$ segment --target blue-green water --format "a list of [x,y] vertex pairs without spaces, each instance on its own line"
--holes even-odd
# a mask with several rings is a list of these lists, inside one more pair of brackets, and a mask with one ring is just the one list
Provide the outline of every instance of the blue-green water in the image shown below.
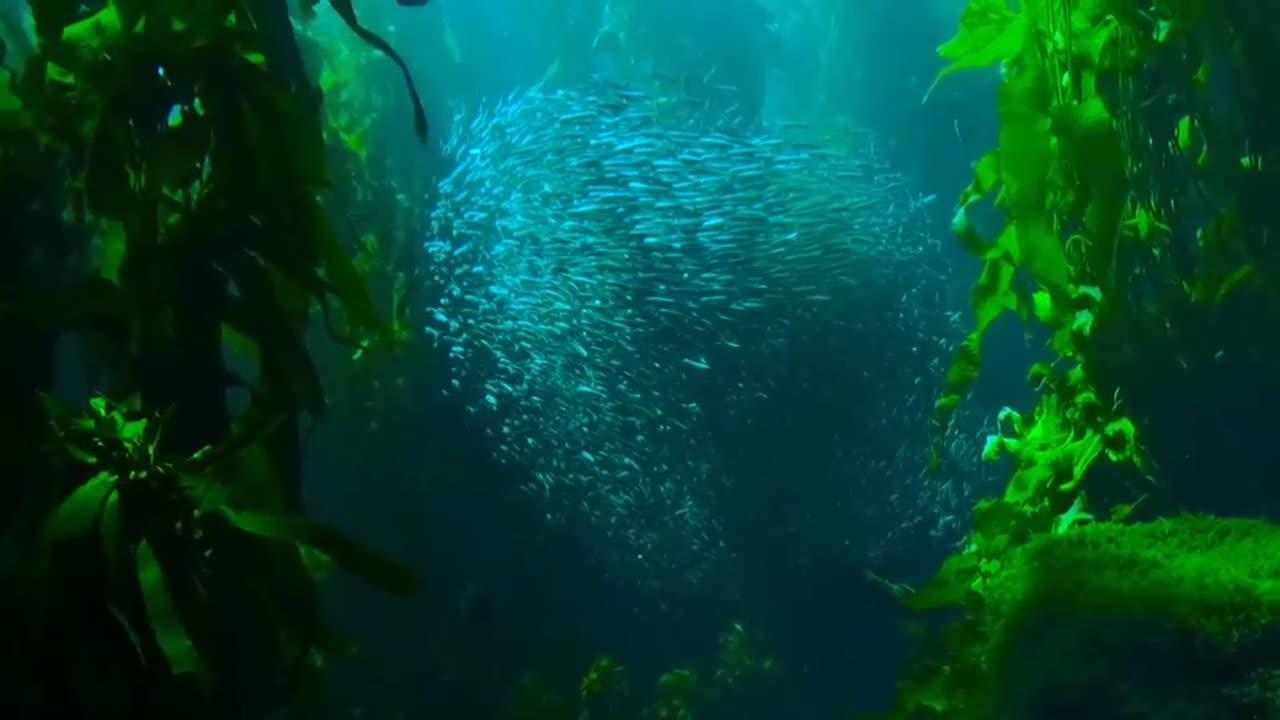
[[[954,198],[995,133],[992,77],[963,78],[921,102],[938,65],[933,49],[952,33],[961,3],[715,0],[684,2],[438,2],[418,11],[367,8],[364,20],[403,50],[422,88],[433,127],[430,146],[393,153],[392,171],[421,181],[426,224],[423,340],[435,350],[404,382],[405,403],[382,446],[351,453],[341,421],[319,428],[312,443],[312,507],[410,560],[428,588],[419,598],[392,606],[341,585],[332,603],[342,625],[372,644],[377,662],[357,663],[343,673],[341,700],[370,717],[499,717],[527,672],[571,696],[594,657],[606,653],[627,667],[637,696],[649,697],[660,673],[680,666],[714,674],[721,635],[737,621],[777,666],[749,692],[711,704],[708,717],[830,717],[885,707],[910,643],[902,620],[859,582],[866,568],[919,582],[963,535],[972,501],[996,487],[979,466],[986,387],[947,437],[948,461],[937,477],[927,473],[930,411],[955,343],[964,336],[971,265],[947,238]],[[1021,354],[1022,336],[997,332],[991,340]]]

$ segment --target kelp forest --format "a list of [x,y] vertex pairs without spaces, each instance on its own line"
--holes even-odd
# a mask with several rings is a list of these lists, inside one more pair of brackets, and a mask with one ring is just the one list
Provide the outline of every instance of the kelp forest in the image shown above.
[[[698,542],[726,551],[696,582],[740,572],[732,591],[668,594],[650,626],[633,619],[671,584],[610,591],[571,577],[600,559],[555,571],[550,555],[616,541],[538,530],[564,513],[532,504],[563,491],[570,507],[634,507],[640,500],[530,482],[523,491],[461,494],[497,442],[554,423],[500,418],[486,440],[469,419],[513,405],[490,380],[469,407],[428,419],[470,377],[444,369],[481,342],[512,378],[555,352],[521,345],[508,362],[491,346],[536,322],[542,307],[488,326],[441,303],[443,266],[464,279],[524,236],[514,230],[474,262],[463,239],[430,249],[442,208],[485,202],[439,179],[460,122],[421,56],[462,64],[469,49],[451,0],[261,0],[0,0],[0,639],[0,714],[11,719],[433,718],[539,720],[875,717],[891,720],[1239,719],[1280,717],[1280,463],[1272,449],[1280,387],[1280,239],[1269,236],[1280,206],[1280,103],[1270,83],[1280,44],[1280,3],[1266,0],[955,0],[948,40],[917,61],[937,74],[903,90],[915,115],[963,105],[991,119],[988,148],[966,137],[968,187],[941,184],[911,212],[941,214],[940,238],[966,302],[937,376],[884,392],[888,402],[925,393],[910,457],[925,479],[895,493],[941,498],[960,467],[996,480],[973,492],[914,563],[880,545],[852,565],[822,548],[795,500],[835,508],[795,465],[776,483],[721,482]],[[769,303],[841,303],[845,290],[803,286],[791,300],[764,269],[740,300],[726,274],[752,265],[738,256],[702,276],[718,288],[681,296],[673,257],[718,263],[737,217],[712,207],[751,201],[761,171],[804,173],[813,144],[736,139],[734,126],[656,131],[628,114],[642,91],[625,89],[589,107],[610,119],[581,132],[585,109],[549,124],[585,149],[577,155],[528,146],[524,164],[567,162],[624,178],[617,187],[572,186],[553,197],[550,179],[519,185],[565,234],[612,200],[631,212],[680,211],[711,250],[686,251],[647,219],[625,261],[660,246],[636,277],[664,285],[627,295],[602,329],[640,321],[646,301],[664,323],[688,301],[698,322],[663,327],[661,339],[744,316]],[[440,516],[488,512],[512,537],[475,541],[527,568],[496,601],[480,581],[447,584],[431,563],[468,564],[438,529],[430,553],[388,536],[425,521],[403,508],[433,501]],[[594,52],[630,53],[660,68],[662,26],[642,24],[643,2],[600,2],[608,19],[575,44],[563,40],[539,87],[568,82]],[[787,604],[801,595],[901,635],[827,633],[867,664],[891,668],[885,682],[818,668],[837,651],[807,655],[791,631],[810,610]],[[818,114],[842,103],[841,47],[855,45],[856,3],[823,0],[820,52]],[[782,325],[761,323],[758,334],[670,356],[698,384],[689,418],[714,414],[708,372],[739,346],[768,346]],[[711,71],[662,74],[635,60],[613,68],[628,87],[697,98],[722,90]],[[628,172],[639,164],[714,179],[716,154],[735,143],[716,193]],[[570,401],[603,408],[613,399],[550,360]],[[643,367],[665,384],[647,396],[635,374],[616,384],[644,401],[683,386],[686,375]],[[384,489],[433,482],[494,511]],[[576,326],[558,342],[571,362],[594,362],[602,354]],[[599,472],[629,444],[568,452],[574,467]],[[812,205],[789,186],[765,198],[813,228]],[[582,286],[569,256],[547,274],[568,284],[547,294],[567,307]],[[360,521],[310,508],[319,477],[326,483]],[[741,421],[738,440],[790,413],[755,392],[764,420]],[[805,704],[818,685],[884,702]],[[1003,397],[983,384],[1013,368],[1027,392]],[[519,144],[496,110],[469,126]],[[691,523],[704,507],[684,500],[655,524]],[[588,438],[607,424],[589,409],[564,434]],[[840,368],[828,331],[803,339]],[[644,457],[632,450],[618,465],[622,479],[641,475]],[[684,121],[680,103],[661,101],[653,123]],[[682,448],[654,476],[702,462]],[[849,368],[882,351],[871,341],[849,351]],[[488,277],[474,285],[506,302],[513,290]],[[520,452],[550,455],[557,441],[528,438]],[[417,453],[411,425],[447,449]],[[672,436],[704,437],[658,410]],[[634,623],[626,642],[589,629]],[[396,629],[373,632],[357,616],[387,616]],[[633,122],[636,140],[591,135]],[[430,15],[429,34],[390,29]],[[658,647],[697,634],[696,653]],[[887,483],[869,469],[840,485]],[[417,653],[441,666],[405,673]],[[699,143],[661,157],[658,142]],[[648,419],[616,424],[639,439]],[[573,308],[586,323],[606,302]],[[737,473],[768,462],[743,454]],[[573,253],[606,253],[583,239]],[[524,195],[493,204],[512,213]],[[628,559],[659,554],[626,545]],[[632,662],[624,644],[653,654]],[[747,370],[723,384],[748,387]],[[619,154],[588,158],[603,143]]]

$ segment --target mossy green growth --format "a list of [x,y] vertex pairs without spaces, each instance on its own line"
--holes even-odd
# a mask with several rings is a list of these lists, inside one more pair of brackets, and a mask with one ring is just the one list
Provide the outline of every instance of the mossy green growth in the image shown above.
[[968,686],[943,702],[931,701],[928,706],[951,717],[993,720],[1052,720],[1058,718],[1211,718],[1280,717],[1280,610],[1280,526],[1259,521],[1190,516],[1142,524],[1095,523],[1060,535],[1044,534],[1008,553],[1000,571],[988,578],[978,599],[971,602],[960,645],[951,648],[956,663],[941,671],[968,676]]
[[1075,529],[1063,535],[1043,535],[1010,555],[1004,571],[989,581],[986,593],[988,611],[998,620],[996,640],[1050,610],[1091,620],[1109,617],[1140,617],[1161,622],[1179,632],[1188,632],[1223,646],[1255,638],[1280,624],[1280,526],[1261,521],[1191,516],[1134,525],[1099,523]]

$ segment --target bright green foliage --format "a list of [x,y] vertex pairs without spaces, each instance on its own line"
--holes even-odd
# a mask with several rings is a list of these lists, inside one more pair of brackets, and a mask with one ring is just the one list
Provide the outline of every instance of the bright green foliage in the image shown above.
[[[982,367],[983,341],[993,323],[1009,311],[1046,329],[1054,360],[1031,367],[1029,379],[1041,397],[1029,413],[1005,408],[983,454],[986,460],[1012,459],[1013,474],[1001,498],[978,503],[971,538],[907,604],[920,611],[963,606],[968,619],[946,629],[946,655],[915,667],[904,688],[899,716],[1017,720],[1047,717],[1271,717],[1277,714],[1280,660],[1274,641],[1280,593],[1269,584],[1280,535],[1267,524],[1197,518],[1132,526],[1153,469],[1140,442],[1141,429],[1127,413],[1126,390],[1134,389],[1134,404],[1182,392],[1149,370],[1167,362],[1142,353],[1204,352],[1218,304],[1242,294],[1263,324],[1276,310],[1274,220],[1274,115],[1265,68],[1274,55],[1275,33],[1262,4],[1169,0],[1137,5],[1121,0],[970,0],[956,37],[939,50],[948,64],[941,73],[1000,64],[999,146],[980,159],[951,226],[962,246],[984,262],[973,293],[975,328],[960,348],[935,411],[935,431],[944,431]],[[984,237],[969,224],[969,210],[986,200],[1005,215],[1005,224],[993,238]],[[1179,420],[1147,414],[1166,429]]]
[[170,671],[175,675],[204,672],[204,665],[187,632],[169,591],[165,572],[148,542],[144,539],[137,546],[137,574],[151,628],[156,640],[168,662]]
[[[100,397],[93,399],[88,416],[74,416],[51,400],[46,401],[55,419],[55,428],[69,456],[90,467],[103,468],[70,493],[45,524],[42,553],[54,554],[60,545],[92,538],[99,544],[108,577],[120,578],[120,558],[131,552],[136,555],[136,577],[144,600],[149,628],[174,674],[204,671],[198,648],[185,630],[184,611],[172,598],[170,588],[176,583],[186,583],[203,571],[186,560],[177,571],[156,554],[156,545],[173,553],[176,541],[191,540],[207,555],[223,550],[209,538],[218,537],[214,523],[225,522],[244,533],[317,552],[369,582],[392,593],[402,595],[414,592],[415,578],[396,563],[351,541],[333,528],[296,516],[272,513],[274,499],[246,487],[239,475],[260,438],[238,437],[220,448],[206,448],[187,458],[164,458],[156,453],[164,425]],[[132,620],[124,619],[127,627],[135,627]]]
[[1132,423],[1127,418],[1109,419],[1107,411],[1085,380],[1083,371],[1078,367],[1070,372],[1058,374],[1050,367],[1038,368],[1033,377],[1048,390],[1029,422],[1011,409],[1001,414],[1001,433],[988,438],[983,460],[994,461],[1006,452],[1016,460],[1016,469],[1003,498],[1013,503],[1034,503],[1044,497],[1047,491],[1073,492],[1078,490],[1095,461],[1104,456],[1113,462],[1132,462],[1142,465],[1143,460],[1135,441]]
[[1280,623],[1280,526],[1256,520],[1228,520],[1202,516],[1190,516],[1135,525],[1095,524],[1058,537],[1041,536],[1009,557],[1007,571],[989,583],[985,594],[995,644],[1012,640],[1004,634],[1049,603],[1096,615],[1157,618],[1211,641],[1229,645],[1255,638]]
[[1014,57],[1019,54],[1026,39],[1028,28],[1024,16],[1011,10],[1007,0],[976,0],[968,5],[962,17],[960,32],[937,50],[940,56],[952,61],[938,75],[930,89],[930,94],[942,79],[955,72],[969,69],[982,68]]
[[[1257,521],[1188,517],[1136,525],[1096,523],[1061,534],[1038,534],[1004,555],[1003,563],[969,561],[965,569],[951,562],[950,574],[968,576],[965,596],[952,598],[965,604],[966,619],[950,631],[943,671],[912,679],[893,718],[945,716],[954,720],[1032,720],[1041,707],[1073,708],[1078,717],[1264,717],[1280,709],[1271,695],[1244,692],[1261,674],[1280,671],[1280,650],[1270,641],[1280,624],[1280,527]],[[1168,715],[1179,707],[1184,714]]]
[[[1046,490],[1076,491],[1099,457],[1116,461],[1141,460],[1136,444],[1105,455],[1103,435],[1108,423],[1122,420],[1118,403],[1102,404],[1086,372],[1090,340],[1099,317],[1109,315],[1113,296],[1124,288],[1115,265],[1123,227],[1134,227],[1145,242],[1162,226],[1150,209],[1125,200],[1128,184],[1122,139],[1113,113],[1097,86],[1099,73],[1116,71],[1132,62],[1136,18],[1118,3],[1028,0],[1013,8],[1004,0],[972,0],[963,18],[960,33],[939,52],[954,63],[941,73],[1004,62],[999,98],[1000,146],[977,162],[973,181],[962,195],[953,228],[964,247],[983,258],[984,266],[974,290],[975,329],[960,347],[934,414],[935,432],[945,431],[964,395],[979,376],[984,337],[996,320],[1009,310],[1050,327],[1054,352],[1077,367],[1065,381],[1039,385],[1048,391],[1027,427],[988,446],[990,460],[1006,450],[1019,461],[1006,497],[1014,502],[1039,502]],[[1004,228],[994,240],[983,239],[967,222],[967,209],[988,197],[1007,216]]]

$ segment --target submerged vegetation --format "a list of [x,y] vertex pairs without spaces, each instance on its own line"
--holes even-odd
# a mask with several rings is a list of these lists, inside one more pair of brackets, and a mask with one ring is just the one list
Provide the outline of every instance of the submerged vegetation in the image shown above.
[[719,638],[719,654],[714,672],[701,675],[695,668],[678,668],[661,673],[652,692],[644,693],[633,687],[627,669],[611,656],[600,656],[591,665],[579,684],[576,699],[570,700],[546,685],[537,675],[526,675],[501,713],[503,720],[693,720],[709,717],[733,717],[741,714],[767,711],[770,706],[761,700],[769,695],[778,666],[773,658],[761,652],[756,641],[741,623],[734,623]]
[[[1273,553],[1276,529],[1265,523],[1199,517],[1152,521],[1156,516],[1187,511],[1245,510],[1222,499],[1243,490],[1224,467],[1211,432],[1231,434],[1240,473],[1268,467],[1265,445],[1242,445],[1259,419],[1247,413],[1220,415],[1225,396],[1198,396],[1186,384],[1211,383],[1219,373],[1247,373],[1268,398],[1274,395],[1274,334],[1262,329],[1276,320],[1276,247],[1269,238],[1275,206],[1262,199],[1275,189],[1273,116],[1265,84],[1274,37],[1259,30],[1273,13],[1264,3],[1157,1],[1148,8],[1107,0],[969,0],[958,34],[938,51],[950,64],[938,75],[999,64],[999,146],[976,163],[973,184],[962,194],[953,227],[962,244],[984,262],[974,293],[974,329],[955,361],[934,418],[941,429],[979,374],[985,336],[1001,315],[1014,312],[1047,342],[1054,359],[1031,367],[1028,378],[1041,396],[1030,415],[1006,407],[986,447],[986,460],[1010,457],[1013,474],[1002,497],[979,503],[969,543],[908,603],[920,611],[959,606],[965,614],[907,679],[895,718],[1258,717],[1274,714],[1273,598],[1259,561]],[[1004,216],[1001,231],[988,239],[973,218],[989,203]],[[1225,426],[1211,431],[1203,426],[1202,412]],[[1206,502],[1205,483],[1212,477],[1216,499]],[[1273,504],[1247,508],[1275,516]]]
[[[769,398],[774,378],[751,376],[738,360],[747,349],[789,357],[794,343],[853,353],[820,342],[859,308],[880,314],[866,337],[909,337],[903,357],[876,346],[911,394],[862,412],[911,410],[933,387],[940,351],[957,351],[932,414],[935,468],[971,446],[957,438],[957,416],[994,357],[989,341],[1003,322],[1019,321],[1045,358],[1026,367],[1034,406],[1004,407],[981,457],[1011,473],[1002,493],[977,503],[967,539],[919,591],[861,569],[889,604],[953,613],[904,678],[898,705],[887,717],[956,720],[1269,717],[1280,713],[1279,528],[1268,411],[1280,401],[1280,246],[1271,238],[1280,163],[1271,81],[1280,8],[1256,0],[968,0],[956,35],[938,50],[945,63],[926,97],[936,97],[959,71],[999,68],[996,148],[976,160],[951,230],[982,267],[972,293],[972,330],[954,349],[942,276],[919,220],[929,202],[907,190],[860,133],[791,124],[769,135],[747,130],[764,116],[763,64],[683,73],[698,48],[672,32],[657,3],[611,2],[591,44],[564,39],[546,82],[573,82],[514,94],[463,126],[445,147],[455,173],[438,184],[411,161],[393,157],[382,137],[427,137],[429,123],[408,65],[382,36],[368,31],[350,0],[329,0],[330,20],[359,41],[337,42],[317,26],[318,0],[30,0],[34,38],[14,34],[6,14],[0,48],[0,210],[7,226],[0,268],[0,612],[13,718],[235,718],[322,706],[323,683],[312,682],[355,644],[328,627],[315,584],[334,567],[398,597],[415,592],[417,579],[397,562],[306,515],[303,461],[310,432],[334,404],[362,414],[355,423],[373,438],[412,400],[402,391],[408,366],[436,347],[461,407],[482,419],[498,458],[531,471],[530,495],[567,489],[546,523],[581,507],[625,559],[705,576],[704,559],[783,554],[819,512],[763,523],[720,523],[729,512],[699,493],[729,486],[693,426],[718,397],[725,435],[748,434],[743,404]],[[713,666],[665,671],[650,687],[640,672],[601,656],[571,685],[529,676],[506,699],[503,716],[517,718],[680,720],[787,712],[769,703],[783,665],[759,649],[765,643],[735,623],[722,637]],[[813,4],[826,32],[810,111],[832,112],[845,94],[838,52],[854,29],[852,7],[833,0]],[[933,501],[968,502],[975,488],[958,481],[919,489],[909,438],[890,462],[867,453],[840,466]],[[751,1],[730,6],[737,21],[757,25],[750,52],[778,53],[776,26]],[[616,53],[625,87],[582,83],[597,49]],[[774,486],[735,490],[778,520],[788,503]],[[726,97],[740,98],[743,122],[703,114]],[[448,21],[440,32],[456,64],[464,56]],[[340,363],[317,360],[316,341],[341,348]],[[837,324],[810,321],[840,307]]]
[[[35,48],[20,69],[7,56],[0,77],[0,146],[6,240],[0,303],[6,409],[0,465],[6,478],[2,525],[7,548],[25,549],[4,563],[6,705],[16,717],[241,717],[255,715],[291,700],[307,676],[349,647],[319,617],[312,576],[335,564],[396,595],[413,593],[415,581],[402,567],[303,515],[301,425],[324,416],[328,402],[305,339],[314,313],[334,339],[361,348],[395,342],[398,330],[378,312],[352,247],[329,220],[350,176],[336,176],[325,155],[337,130],[325,128],[320,96],[305,69],[285,2],[70,2],[33,0]],[[360,26],[349,1],[333,1],[333,9],[361,38],[400,62],[387,44]],[[425,117],[410,83],[417,129],[425,137]]]

